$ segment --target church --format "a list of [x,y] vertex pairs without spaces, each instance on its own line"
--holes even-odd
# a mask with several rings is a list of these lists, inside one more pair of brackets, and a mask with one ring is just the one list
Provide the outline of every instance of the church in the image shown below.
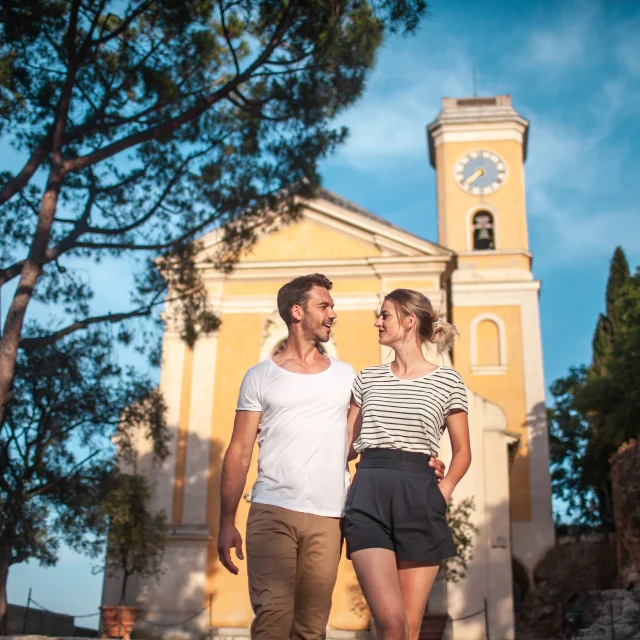
[[[239,385],[247,368],[274,354],[288,334],[275,306],[278,288],[296,276],[320,271],[335,283],[332,292],[338,315],[326,352],[351,364],[355,370],[390,360],[390,354],[378,344],[372,326],[385,293],[399,287],[421,290],[460,332],[449,361],[467,384],[473,462],[452,499],[473,498],[474,552],[462,581],[436,580],[425,618],[425,630],[440,620],[445,629],[427,637],[472,640],[488,637],[504,640],[514,638],[514,604],[530,587],[534,565],[554,542],[539,305],[540,282],[533,278],[527,230],[524,169],[530,123],[513,108],[510,95],[492,97],[443,98],[441,111],[427,128],[428,154],[437,184],[438,243],[423,239],[326,190],[307,203],[298,221],[263,235],[229,275],[203,266],[203,274],[212,305],[223,321],[219,330],[189,349],[169,322],[164,337],[160,386],[168,406],[168,422],[173,436],[171,453],[161,466],[146,465],[145,443],[139,443],[140,463],[154,485],[154,508],[166,510],[171,526],[165,553],[165,573],[157,580],[135,581],[127,602],[153,611],[145,619],[164,625],[194,616],[179,629],[138,623],[146,632],[179,638],[247,638],[252,617],[244,561],[237,577],[225,572],[216,557],[222,456],[230,439]],[[371,622],[350,562],[342,557],[327,634],[331,638],[371,638]],[[258,461],[256,451],[236,523],[243,535]],[[105,578],[103,602],[117,601],[115,580]],[[450,457],[449,440],[444,436],[440,456],[447,464]],[[218,237],[214,232],[203,239],[208,249],[214,249]]]

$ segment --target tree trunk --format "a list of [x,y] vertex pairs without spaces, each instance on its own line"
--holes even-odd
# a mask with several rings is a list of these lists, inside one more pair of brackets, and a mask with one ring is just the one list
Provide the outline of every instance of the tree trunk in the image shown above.
[[10,564],[7,557],[3,554],[0,557],[0,635],[8,635],[7,597],[7,592],[6,588]]
[[128,581],[131,574],[131,573],[125,570],[122,583],[122,587],[120,599],[120,605],[125,605],[126,591]]
[[33,295],[37,281],[42,272],[42,261],[47,249],[63,177],[61,168],[54,166],[49,175],[46,190],[42,198],[37,226],[30,249],[28,258],[23,266],[16,291],[8,311],[6,320],[0,341],[0,425],[4,421],[7,406],[12,399],[12,387],[18,350],[27,309]]

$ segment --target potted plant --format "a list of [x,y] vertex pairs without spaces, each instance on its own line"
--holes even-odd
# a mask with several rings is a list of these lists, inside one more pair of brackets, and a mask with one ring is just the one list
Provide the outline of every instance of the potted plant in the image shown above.
[[143,476],[116,472],[110,481],[103,499],[103,509],[109,523],[107,538],[107,554],[105,570],[109,576],[122,578],[119,603],[101,607],[102,619],[103,637],[120,638],[128,640],[137,620],[139,608],[125,604],[127,584],[132,575],[137,574],[145,579],[161,574],[167,528],[166,516],[163,511],[153,516],[149,510],[151,491],[147,481]]

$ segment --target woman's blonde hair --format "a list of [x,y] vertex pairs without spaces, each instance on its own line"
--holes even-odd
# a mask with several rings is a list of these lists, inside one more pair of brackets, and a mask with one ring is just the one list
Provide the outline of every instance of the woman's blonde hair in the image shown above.
[[454,340],[459,334],[454,325],[441,320],[439,314],[434,311],[431,301],[424,295],[418,291],[407,289],[396,289],[385,296],[385,300],[389,300],[393,303],[402,319],[411,314],[415,315],[417,319],[417,330],[420,343],[434,343],[438,354],[448,351],[452,346]]

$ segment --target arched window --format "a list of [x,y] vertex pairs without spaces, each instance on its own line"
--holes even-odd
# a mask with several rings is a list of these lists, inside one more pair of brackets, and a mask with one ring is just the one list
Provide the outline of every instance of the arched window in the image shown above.
[[500,338],[499,329],[496,323],[488,319],[484,319],[478,324],[477,331],[477,366],[484,367],[498,366],[501,364],[500,357]]
[[495,249],[495,239],[494,216],[489,212],[483,210],[476,213],[473,217],[472,225],[473,231],[473,250],[491,250]]
[[497,375],[504,374],[507,369],[507,341],[506,326],[502,318],[492,313],[481,313],[472,320],[470,328],[471,366],[472,373],[479,375]]

